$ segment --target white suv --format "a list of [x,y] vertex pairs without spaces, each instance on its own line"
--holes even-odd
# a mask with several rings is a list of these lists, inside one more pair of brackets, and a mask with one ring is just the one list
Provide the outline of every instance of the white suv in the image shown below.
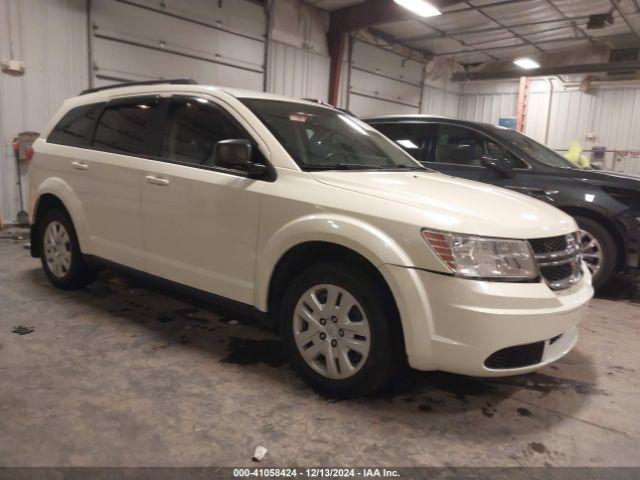
[[572,218],[547,204],[507,190],[443,175],[426,169],[381,134],[354,117],[327,106],[260,93],[205,86],[179,80],[90,90],[67,101],[37,141],[30,178],[33,255],[41,257],[45,273],[53,284],[64,289],[81,288],[93,279],[93,265],[105,260],[221,297],[241,310],[278,325],[294,366],[313,385],[336,396],[360,395],[382,386],[406,360],[413,368],[482,376],[508,375],[531,371],[564,356],[576,344],[578,323],[593,292],[589,273],[581,260],[575,238],[577,227]]

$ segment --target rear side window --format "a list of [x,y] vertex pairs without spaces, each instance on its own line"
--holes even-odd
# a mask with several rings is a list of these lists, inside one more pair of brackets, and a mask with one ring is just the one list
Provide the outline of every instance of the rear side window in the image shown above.
[[436,135],[438,126],[421,123],[390,123],[388,124],[373,124],[372,126],[378,130],[401,147],[418,161],[432,161]]
[[231,117],[209,101],[199,98],[190,98],[178,97],[171,100],[164,132],[161,156],[169,161],[194,165],[199,165],[211,167],[215,166],[214,147],[220,140],[239,139],[250,139]]
[[84,147],[88,138],[87,135],[94,124],[95,119],[103,105],[103,103],[80,106],[73,109],[66,113],[46,139],[48,143],[79,147]]
[[137,98],[120,101],[106,107],[97,124],[92,144],[94,148],[111,152],[132,155],[153,155],[152,132],[157,123],[156,115],[159,109],[159,101],[155,98],[146,98]]
[[450,125],[441,125],[439,129],[437,144],[437,163],[445,163],[472,166],[482,166],[481,157],[485,154],[484,137],[469,129],[462,127]]

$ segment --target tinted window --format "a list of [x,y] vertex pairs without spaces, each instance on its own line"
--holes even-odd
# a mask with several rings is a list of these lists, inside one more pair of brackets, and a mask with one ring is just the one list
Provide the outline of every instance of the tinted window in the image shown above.
[[520,149],[535,159],[547,165],[563,168],[576,168],[576,166],[566,159],[551,149],[516,131],[511,129],[503,128],[494,126],[493,129],[495,135],[509,145]]
[[431,161],[433,158],[433,149],[435,142],[437,127],[433,125],[414,123],[391,123],[387,124],[374,124],[373,126],[389,138],[395,142],[416,159],[420,161]]
[[92,144],[97,149],[126,154],[153,154],[150,142],[152,124],[159,106],[157,99],[153,98],[138,98],[126,102],[119,102],[107,107],[98,122]]
[[250,139],[247,135],[228,114],[206,100],[198,98],[185,98],[183,99],[173,99],[170,103],[166,126],[164,132],[161,156],[173,162],[210,166],[215,166],[214,147],[220,140],[235,139]]
[[92,104],[74,108],[66,113],[58,123],[48,137],[47,142],[57,144],[72,146],[84,146],[87,133],[94,123],[96,116],[99,112],[103,104]]
[[446,163],[476,166],[481,166],[481,157],[485,154],[484,145],[484,137],[469,129],[462,127],[447,125],[441,125],[439,129],[437,143],[437,150],[436,154],[438,163]]

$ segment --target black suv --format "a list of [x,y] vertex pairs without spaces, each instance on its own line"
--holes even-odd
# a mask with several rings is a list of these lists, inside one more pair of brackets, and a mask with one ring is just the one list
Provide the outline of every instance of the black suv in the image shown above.
[[399,115],[367,118],[363,119],[398,144],[415,158],[430,168],[450,175],[488,183],[520,192],[550,203],[574,217],[581,230],[581,240],[583,256],[593,275],[594,288],[603,286],[614,272],[639,267],[640,233],[640,178],[602,171],[577,169],[573,164],[549,148],[514,130],[486,124],[425,115]]

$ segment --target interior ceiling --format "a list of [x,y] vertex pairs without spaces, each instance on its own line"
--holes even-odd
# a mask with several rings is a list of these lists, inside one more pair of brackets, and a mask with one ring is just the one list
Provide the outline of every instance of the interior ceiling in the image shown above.
[[[372,25],[371,32],[380,34],[387,41],[392,40],[430,55],[448,57],[462,64],[474,64],[512,59],[520,56],[553,53],[564,50],[603,44],[612,47],[635,46],[640,45],[640,0],[470,0],[462,1],[451,7],[443,9],[443,14],[437,17],[409,19],[382,24]],[[310,3],[327,10],[334,10],[364,2],[361,0],[306,0]],[[614,22],[598,29],[586,28],[590,14],[610,14]]]

